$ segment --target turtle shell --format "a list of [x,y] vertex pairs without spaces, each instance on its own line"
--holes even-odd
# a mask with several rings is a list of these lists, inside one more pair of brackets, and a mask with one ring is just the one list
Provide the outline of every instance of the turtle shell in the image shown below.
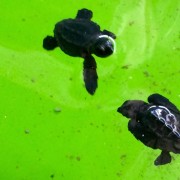
[[[176,153],[180,153],[180,139],[177,133],[174,133],[174,132],[170,126],[165,125],[169,124],[173,127],[172,123],[166,123],[169,121],[167,120],[161,120],[163,119],[161,118],[165,118],[164,114],[170,111],[165,112],[161,113],[163,114],[163,116],[161,117],[159,113],[157,117],[157,113],[163,109],[154,109],[155,107],[150,106],[150,107],[146,112],[146,113],[139,115],[142,117],[137,119],[139,120],[130,119],[129,123],[128,124],[128,130],[134,135],[137,140],[139,140],[145,145],[154,149],[160,149],[166,151],[170,151]],[[172,115],[173,119],[173,120],[177,120],[175,116]]]
[[[128,124],[128,129],[134,136],[137,140],[139,140],[145,145],[153,149],[160,149],[162,150],[176,153],[180,153],[180,138],[177,138],[177,137],[174,133],[170,134],[172,131],[168,128],[165,125],[163,129],[163,123],[160,121],[156,120],[156,118],[147,120],[144,117],[142,121],[135,121],[134,123],[132,119],[131,119]],[[145,121],[146,120],[150,123],[145,123]],[[166,135],[171,134],[168,136]]]
[[82,56],[83,52],[87,52],[89,47],[91,46],[94,41],[96,41],[96,40],[101,33],[99,25],[89,20],[85,19],[80,19],[76,18],[78,19],[66,19],[57,23],[55,26],[54,32],[54,36],[56,39],[61,49],[67,54],[71,56]]
[[175,115],[167,108],[163,106],[159,106],[153,105],[154,106],[150,106],[148,110],[155,118],[155,119],[159,121],[164,125],[174,134],[179,138],[180,138],[180,123],[177,119]]

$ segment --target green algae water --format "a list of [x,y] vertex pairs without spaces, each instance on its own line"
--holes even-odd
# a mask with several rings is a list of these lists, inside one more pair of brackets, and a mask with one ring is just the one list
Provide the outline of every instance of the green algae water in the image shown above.
[[[97,0],[96,2],[79,0],[75,1],[48,0],[14,1],[1,0],[0,5],[1,9],[0,14],[0,118],[0,180],[7,180],[85,180],[130,180],[161,179],[176,180],[180,179],[180,155],[172,154],[173,158],[172,163],[157,168],[153,163],[156,157],[160,154],[160,150],[153,150],[145,146],[134,138],[127,128],[128,120],[116,112],[117,108],[127,99],[140,99],[145,100],[151,94],[157,92],[168,98],[180,108],[180,92],[179,88],[180,70],[180,30],[179,26],[180,20],[180,0],[152,1],[141,0],[119,0],[109,1]],[[99,24],[102,30],[107,29],[117,34],[116,45],[116,53],[109,57],[104,59],[96,57],[99,79],[98,88],[94,96],[88,95],[83,83],[82,70],[83,59],[68,56],[58,49],[51,51],[47,51],[42,48],[42,41],[47,34],[52,35],[55,23],[63,19],[76,16],[77,11],[83,8],[91,9],[93,13],[93,20]]]

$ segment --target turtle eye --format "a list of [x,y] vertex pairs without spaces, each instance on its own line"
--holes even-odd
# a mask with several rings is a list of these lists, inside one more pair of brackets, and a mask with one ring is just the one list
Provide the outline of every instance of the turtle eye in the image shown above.
[[130,107],[132,106],[129,105],[125,106],[126,111],[127,110],[130,110],[132,108]]
[[94,52],[97,56],[102,57],[106,57],[112,54],[113,52],[113,47],[106,44],[104,45],[103,45],[96,47],[95,52]]

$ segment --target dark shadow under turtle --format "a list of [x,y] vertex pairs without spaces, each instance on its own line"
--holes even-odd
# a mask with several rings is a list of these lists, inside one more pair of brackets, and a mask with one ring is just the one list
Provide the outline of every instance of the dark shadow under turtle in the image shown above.
[[175,105],[171,103],[168,99],[159,94],[153,94],[148,97],[148,103],[140,100],[127,100],[119,107],[117,111],[127,118],[130,118],[128,125],[129,131],[134,135],[136,139],[140,140],[143,144],[154,149],[158,149],[162,150],[161,154],[157,158],[154,163],[156,165],[161,165],[166,164],[171,162],[171,157],[170,152],[176,153],[180,153],[180,112]]
[[94,57],[91,55],[94,54],[99,57],[106,57],[110,55],[114,52],[114,39],[117,37],[113,33],[106,30],[102,31],[100,30],[100,26],[95,23],[96,22],[91,21],[92,15],[92,11],[85,9],[81,9],[83,10],[79,10],[75,19],[66,19],[59,22],[55,25],[54,32],[54,37],[48,35],[43,41],[43,47],[48,50],[52,50],[57,47],[60,47],[63,52],[71,56],[76,57],[80,57],[84,58],[83,73],[84,78],[85,86],[88,92],[92,95],[94,94],[96,89],[98,85],[97,81],[98,77],[96,70],[97,66]]

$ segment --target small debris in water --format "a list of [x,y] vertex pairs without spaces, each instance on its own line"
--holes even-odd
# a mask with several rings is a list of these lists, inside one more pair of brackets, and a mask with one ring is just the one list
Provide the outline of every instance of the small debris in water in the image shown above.
[[131,65],[132,64],[126,64],[128,65],[124,65],[120,68],[124,69],[128,69]]
[[123,160],[126,158],[126,154],[122,154],[124,155],[121,155],[120,159]]
[[77,161],[80,161],[82,159],[78,156],[76,157]]
[[150,75],[148,71],[145,71],[143,72],[146,77],[149,77]]
[[29,128],[28,130],[27,128],[24,132],[26,133],[24,134],[29,134],[30,132]]
[[134,21],[130,21],[129,24],[129,26],[132,26],[135,22]]
[[91,121],[90,125],[93,126],[94,125]]
[[57,113],[61,112],[61,109],[59,107],[55,107],[57,108],[54,108],[54,112]]
[[72,155],[66,155],[66,156],[68,159],[73,160],[74,158],[74,156]]
[[53,173],[50,177],[53,179],[54,178],[54,174]]
[[31,78],[31,82],[34,83],[35,83],[35,79],[33,78]]
[[122,174],[119,172],[117,172],[116,175],[120,177]]

